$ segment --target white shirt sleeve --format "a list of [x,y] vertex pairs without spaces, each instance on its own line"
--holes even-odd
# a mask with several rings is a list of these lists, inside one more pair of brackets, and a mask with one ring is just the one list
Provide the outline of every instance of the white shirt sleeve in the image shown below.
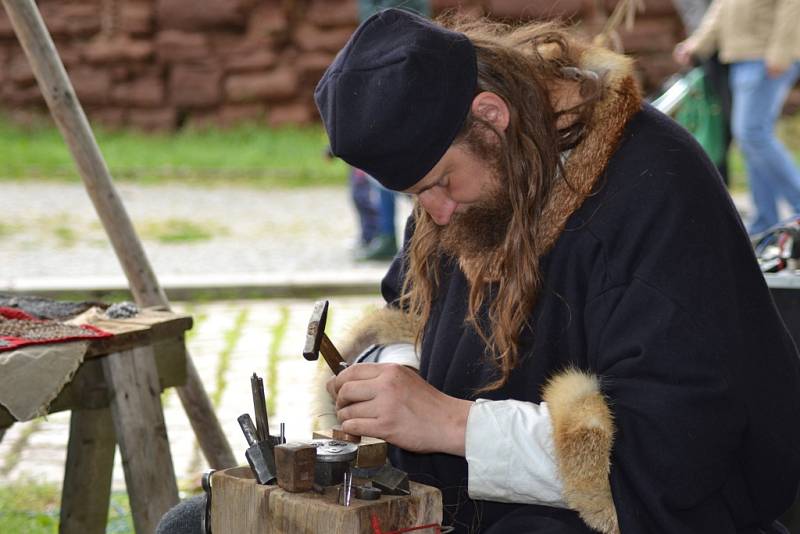
[[395,363],[413,368],[419,370],[420,363],[418,354],[416,352],[414,344],[410,343],[396,343],[392,344],[370,347],[356,359],[356,363],[372,362],[375,363]]
[[552,425],[547,403],[538,404],[513,400],[493,401],[478,399],[471,408],[468,417],[466,431],[465,455],[468,463],[468,494],[474,499],[515,503],[534,504],[563,508],[568,508],[563,499],[563,487],[559,478],[554,451]]

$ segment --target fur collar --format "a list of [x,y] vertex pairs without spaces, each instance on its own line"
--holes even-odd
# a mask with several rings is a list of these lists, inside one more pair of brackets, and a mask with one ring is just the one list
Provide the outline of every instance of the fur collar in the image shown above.
[[557,182],[547,205],[538,220],[537,234],[544,246],[544,252],[549,251],[565,228],[567,220],[582,204],[592,191],[598,179],[605,169],[618,144],[627,123],[635,113],[641,109],[641,97],[632,73],[632,59],[601,48],[588,48],[582,55],[582,67],[595,72],[606,79],[606,92],[595,108],[587,135],[583,142],[574,149],[565,166],[565,178]]
[[[629,58],[599,47],[587,47],[581,52],[580,67],[596,72],[605,81],[605,93],[595,107],[586,137],[571,153],[565,164],[565,177],[556,183],[548,203],[538,218],[536,233],[542,245],[542,256],[551,249],[565,228],[567,220],[582,204],[592,191],[616,149],[627,122],[641,109],[641,96],[633,74],[633,61]],[[499,249],[496,254],[490,254],[478,260],[499,267],[490,271],[493,279],[498,280],[502,275]],[[460,259],[459,266],[472,283],[481,265]]]

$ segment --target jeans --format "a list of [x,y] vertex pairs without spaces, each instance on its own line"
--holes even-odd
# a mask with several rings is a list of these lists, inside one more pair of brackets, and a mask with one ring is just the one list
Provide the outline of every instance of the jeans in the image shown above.
[[791,155],[775,135],[775,125],[789,91],[800,75],[800,62],[796,62],[778,78],[768,77],[764,60],[734,62],[730,68],[730,84],[733,98],[732,123],[732,132],[744,156],[755,214],[747,230],[751,235],[762,232],[779,222],[777,202],[781,198],[788,202],[794,213],[800,213],[800,172]]
[[381,222],[379,208],[373,195],[373,188],[370,177],[362,171],[351,167],[350,172],[350,186],[351,198],[355,207],[360,230],[359,241],[362,246],[366,246],[379,234]]
[[374,186],[377,188],[379,197],[379,226],[380,234],[392,236],[396,236],[395,219],[395,193],[374,181]]

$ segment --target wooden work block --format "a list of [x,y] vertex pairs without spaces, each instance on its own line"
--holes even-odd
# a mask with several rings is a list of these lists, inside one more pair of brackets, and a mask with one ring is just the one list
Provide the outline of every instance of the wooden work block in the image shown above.
[[314,477],[317,448],[310,445],[299,443],[287,443],[276,446],[274,450],[278,481],[278,485],[283,489],[290,492],[300,492],[311,491],[314,483]]
[[211,479],[212,483],[211,516],[212,532],[219,533],[256,534],[264,534],[268,533],[269,505],[269,494],[279,488],[274,485],[261,485],[257,483],[249,466],[242,466],[214,472]]
[[[378,467],[385,464],[388,452],[388,444],[383,440],[377,438],[362,436],[358,444],[358,451],[356,460],[354,466],[360,468]],[[313,439],[334,439],[334,429],[320,430],[313,432]]]
[[255,482],[248,467],[240,467],[217,472],[213,474],[211,523],[213,532],[226,532],[242,534],[374,534],[371,521],[374,514],[384,532],[429,524],[440,524],[442,519],[441,493],[437,488],[411,482],[409,496],[382,496],[379,500],[369,501],[354,499],[348,508],[337,503],[338,488],[334,486],[326,488],[323,494],[311,492],[301,493],[291,493],[274,486],[258,486]]
[[361,442],[362,437],[357,435],[350,434],[346,432],[342,429],[341,425],[337,425],[332,428],[331,432],[333,439],[343,441],[345,441],[357,444]]

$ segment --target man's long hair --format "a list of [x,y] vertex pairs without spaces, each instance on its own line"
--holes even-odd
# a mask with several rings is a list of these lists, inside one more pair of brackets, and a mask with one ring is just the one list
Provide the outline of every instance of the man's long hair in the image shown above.
[[[476,48],[478,71],[477,93],[489,91],[504,99],[511,114],[506,132],[499,132],[471,113],[453,144],[461,143],[479,157],[493,159],[503,188],[507,188],[512,211],[507,232],[491,261],[478,262],[471,274],[467,320],[486,344],[486,354],[496,365],[499,374],[497,379],[484,386],[480,391],[491,391],[503,386],[519,361],[518,340],[527,323],[541,286],[540,258],[546,250],[537,235],[538,216],[547,204],[556,180],[564,179],[561,154],[581,143],[594,107],[593,103],[601,97],[602,83],[598,78],[578,67],[579,50],[566,30],[552,24],[534,24],[517,27],[481,20],[450,19],[441,22],[446,26],[466,34]],[[420,341],[439,285],[442,256],[439,240],[439,228],[417,202],[414,212],[416,226],[409,246],[406,272],[400,303],[418,320]],[[578,107],[555,112],[547,88],[565,81],[578,82],[583,102]],[[493,297],[488,309],[488,324],[477,319],[493,282]],[[487,147],[485,132],[488,127],[497,139]]]

